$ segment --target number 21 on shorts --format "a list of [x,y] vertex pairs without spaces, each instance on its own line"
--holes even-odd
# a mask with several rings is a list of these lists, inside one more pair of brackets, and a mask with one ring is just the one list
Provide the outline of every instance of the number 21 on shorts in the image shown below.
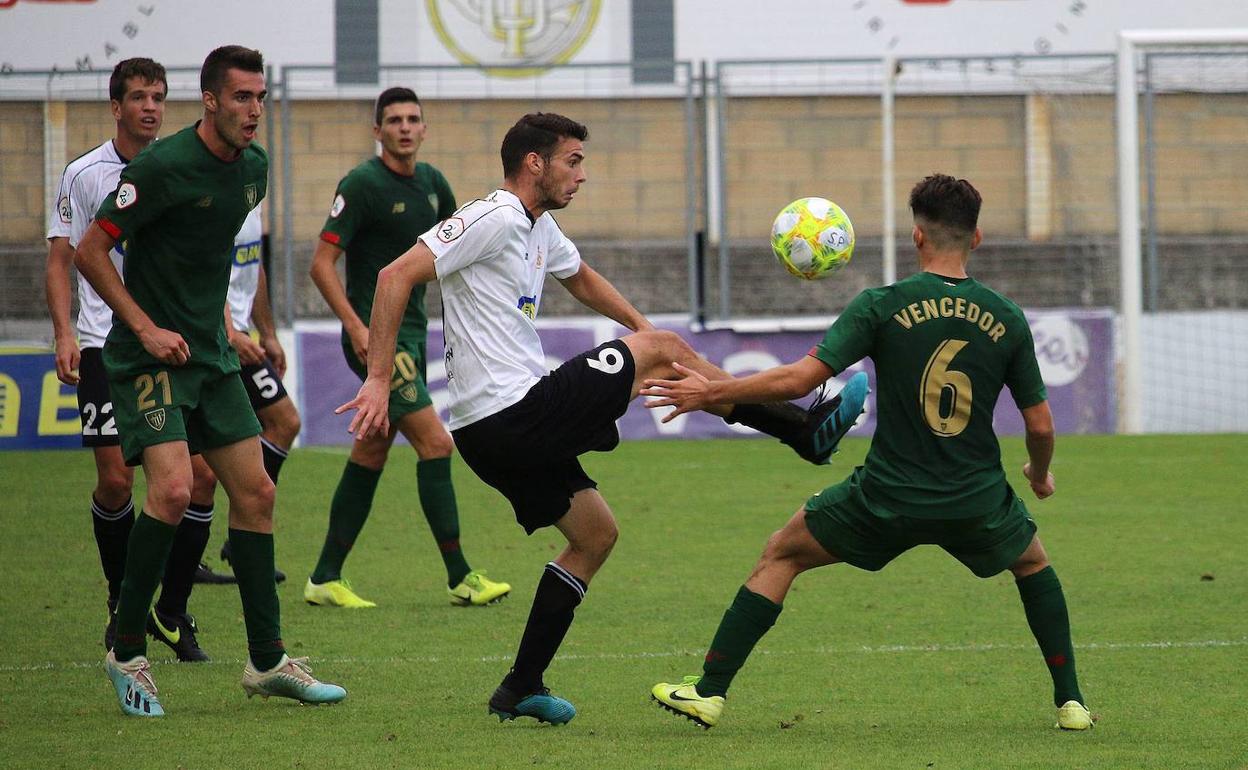
[[[170,379],[167,371],[162,370],[153,375],[145,373],[138,376],[133,383],[137,394],[137,408],[152,429],[159,431],[164,427],[166,419],[165,408],[172,403]],[[161,399],[158,403],[157,398]]]

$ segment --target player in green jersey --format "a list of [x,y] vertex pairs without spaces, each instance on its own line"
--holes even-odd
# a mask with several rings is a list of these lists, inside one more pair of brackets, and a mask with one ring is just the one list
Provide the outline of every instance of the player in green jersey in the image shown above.
[[1029,460],[1022,470],[1037,498],[1044,499],[1055,491],[1049,468],[1054,446],[1054,427],[1028,324],[1016,304],[966,274],[968,256],[982,238],[977,222],[982,198],[968,181],[933,174],[914,186],[910,198],[920,272],[893,285],[864,291],[854,299],[805,359],[737,380],[710,381],[678,365],[684,380],[649,380],[643,395],[659,396],[646,406],[677,406],[669,417],[713,404],[794,398],[869,355],[876,364],[877,426],[866,461],[845,480],[810,498],[769,542],[755,568],[725,614],[708,651],[701,676],[653,686],[651,696],[663,706],[708,728],[718,723],[729,685],[757,642],[775,622],[794,578],[808,569],[839,562],[874,571],[917,544],[938,544],[981,578],[1009,569],[1013,573],[1029,624],[1052,676],[1059,728],[1081,730],[1093,726],[1077,681],[1067,608],[1061,586],[1025,506],[1006,480],[991,417],[1001,389],[1007,385],[1024,419]]
[[[347,364],[363,380],[366,375],[370,315],[379,271],[415,244],[417,237],[456,211],[456,203],[449,185],[437,168],[416,159],[427,129],[420,102],[412,90],[396,86],[380,93],[375,110],[374,136],[381,146],[381,154],[358,165],[341,180],[313,258],[311,277],[342,324],[342,345]],[[312,604],[355,608],[376,606],[358,596],[342,578],[343,565],[369,514],[376,487],[397,433],[402,432],[418,454],[417,473],[419,501],[444,561],[451,603],[462,606],[480,606],[500,600],[511,590],[509,584],[493,581],[470,567],[460,546],[459,520],[449,465],[454,443],[435,411],[426,384],[426,336],[425,287],[414,288],[404,312],[394,358],[389,405],[390,431],[355,441],[331,504],[328,530],[320,558],[305,587],[304,599]],[[334,264],[346,253],[345,291]]]
[[[211,51],[200,72],[204,117],[194,125],[148,147],[123,170],[116,192],[105,201],[75,253],[75,263],[116,316],[102,352],[126,463],[142,464],[148,488],[144,509],[132,529],[118,606],[116,642],[105,658],[106,669],[124,713],[139,716],[163,716],[145,651],[144,621],[191,490],[191,453],[201,452],[230,497],[230,538],[248,638],[249,657],[241,682],[247,694],[275,695],[313,703],[340,701],[346,690],[314,679],[305,660],[286,656],[280,634],[280,610],[275,586],[272,523],[274,485],[265,472],[257,436],[261,431],[240,379],[238,356],[227,342],[223,320],[232,259],[231,244],[244,219],[266,193],[267,154],[254,142],[266,94],[261,53],[235,45]],[[125,242],[124,286],[108,258],[108,251],[118,242]]]

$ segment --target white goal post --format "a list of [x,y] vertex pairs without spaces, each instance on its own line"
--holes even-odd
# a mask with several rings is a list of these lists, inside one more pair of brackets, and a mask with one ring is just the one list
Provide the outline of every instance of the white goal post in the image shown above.
[[1117,64],[1116,111],[1118,163],[1121,331],[1123,347],[1122,396],[1120,407],[1120,433],[1137,434],[1143,431],[1141,326],[1142,310],[1142,288],[1138,97],[1139,83],[1138,52],[1151,47],[1219,45],[1248,45],[1248,29],[1209,29],[1205,30],[1130,30],[1119,33]]

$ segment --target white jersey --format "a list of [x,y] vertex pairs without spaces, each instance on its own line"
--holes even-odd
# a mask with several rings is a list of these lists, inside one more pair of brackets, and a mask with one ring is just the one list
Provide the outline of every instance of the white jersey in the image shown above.
[[579,252],[547,212],[534,221],[516,195],[500,189],[483,199],[472,201],[420,237],[435,255],[435,268],[442,294],[446,368],[450,401],[449,429],[456,430],[497,412],[521,400],[537,380],[548,373],[535,323],[547,273],[563,279],[578,273],[581,262]]
[[[122,170],[128,162],[118,154],[111,139],[71,162],[63,173],[58,192],[56,205],[50,216],[47,238],[66,237],[71,246],[76,248],[95,216],[103,200],[115,191]],[[78,274],[79,311],[76,325],[80,346],[84,348],[102,348],[112,324],[112,311],[83,276]],[[121,276],[124,257],[123,244],[117,243],[110,252],[110,258]]]
[[235,330],[245,332],[249,330],[251,325],[251,315],[256,293],[258,289],[262,255],[261,250],[262,226],[261,209],[259,205],[248,214],[235,238],[227,300]]

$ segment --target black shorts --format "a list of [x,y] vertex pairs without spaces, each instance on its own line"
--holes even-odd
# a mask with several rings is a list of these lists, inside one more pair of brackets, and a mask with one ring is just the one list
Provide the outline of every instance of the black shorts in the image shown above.
[[270,360],[266,357],[260,365],[243,365],[239,373],[253,409],[257,412],[264,408],[272,405],[288,396],[281,379],[277,373]]
[[82,427],[82,446],[89,447],[120,446],[120,440],[114,417],[107,374],[102,360],[102,349],[93,347],[81,349],[79,368],[79,382],[77,386],[77,397]]
[[630,352],[624,342],[613,340],[568,361],[533,385],[521,401],[478,421],[453,431],[456,447],[466,463],[482,480],[502,493],[512,505],[517,521],[529,533],[555,523],[569,510],[571,497],[577,492],[597,485],[585,472],[576,457],[588,451],[610,451],[620,443],[616,420],[624,414],[631,399],[635,365]]

